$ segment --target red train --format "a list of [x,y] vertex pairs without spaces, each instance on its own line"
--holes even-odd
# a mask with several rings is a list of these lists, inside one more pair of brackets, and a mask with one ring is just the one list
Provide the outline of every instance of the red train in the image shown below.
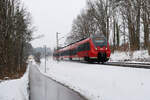
[[103,63],[108,61],[110,57],[111,51],[109,47],[109,43],[108,42],[104,36],[100,36],[97,35],[90,37],[71,44],[67,46],[62,48],[63,49],[56,50],[53,55],[55,59],[68,60],[84,60],[90,62],[96,61],[97,62],[101,62]]

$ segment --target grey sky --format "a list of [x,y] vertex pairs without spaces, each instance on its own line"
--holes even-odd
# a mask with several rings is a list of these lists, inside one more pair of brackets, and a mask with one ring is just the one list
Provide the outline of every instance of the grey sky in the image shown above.
[[[82,8],[84,8],[86,3],[86,0],[22,0],[30,13],[31,13],[33,20],[33,25],[37,27],[37,31],[34,34],[34,36],[36,36],[40,34],[44,34],[45,37],[41,38],[42,39],[32,41],[33,46],[35,47],[42,46],[45,44],[49,47],[54,47],[54,46],[56,43],[56,32],[58,32],[63,33],[59,36],[62,37],[66,35],[66,34],[70,32],[71,29],[71,25],[74,18],[81,12]],[[63,41],[62,39],[61,41]]]

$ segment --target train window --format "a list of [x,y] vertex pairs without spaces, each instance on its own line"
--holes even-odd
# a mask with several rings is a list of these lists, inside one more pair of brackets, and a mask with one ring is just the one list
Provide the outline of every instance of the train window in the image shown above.
[[96,37],[92,39],[95,46],[98,47],[96,46],[104,47],[102,46],[107,46],[107,42],[105,38],[106,37]]
[[70,51],[70,55],[72,55],[73,51],[71,49]]
[[62,55],[66,56],[67,55],[67,51],[64,51],[64,54]]
[[86,42],[86,43],[79,45],[77,49],[78,52],[90,50],[90,46],[89,42]]
[[73,49],[73,55],[76,55],[77,51],[76,49],[77,48]]
[[84,47],[84,45],[82,44],[78,46],[78,52],[79,52],[83,51]]
[[82,51],[81,50],[81,45],[79,45],[77,49],[78,52]]
[[63,51],[62,54],[63,57],[65,55],[65,51]]
[[72,49],[71,51],[70,49],[70,55],[73,56],[71,55],[76,55],[77,52],[76,49]]
[[90,50],[90,46],[89,42],[88,42],[84,44],[84,50]]
[[68,49],[66,52],[66,56],[67,56],[71,53],[70,52]]

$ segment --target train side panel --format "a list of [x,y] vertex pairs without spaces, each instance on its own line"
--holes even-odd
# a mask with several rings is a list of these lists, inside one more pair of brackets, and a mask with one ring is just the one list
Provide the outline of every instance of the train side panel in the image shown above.
[[111,52],[109,47],[109,43],[107,41],[107,46],[101,46],[103,47],[97,46],[95,46],[91,38],[87,38],[89,39],[86,39],[82,41],[78,42],[67,47],[62,49],[63,50],[56,51],[55,55],[53,55],[57,58],[64,59],[74,60],[78,60],[82,59],[83,60],[90,61],[90,59],[100,62],[105,62],[109,60]]

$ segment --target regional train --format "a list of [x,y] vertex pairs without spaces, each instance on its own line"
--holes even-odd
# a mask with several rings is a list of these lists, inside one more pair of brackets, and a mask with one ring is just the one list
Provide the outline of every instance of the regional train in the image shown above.
[[94,35],[94,36],[84,39],[81,40],[66,46],[58,50],[54,51],[53,55],[54,59],[65,60],[83,60],[89,62],[94,62],[103,63],[108,61],[110,57],[111,51],[109,47],[109,44],[105,37],[106,36],[100,35]]

